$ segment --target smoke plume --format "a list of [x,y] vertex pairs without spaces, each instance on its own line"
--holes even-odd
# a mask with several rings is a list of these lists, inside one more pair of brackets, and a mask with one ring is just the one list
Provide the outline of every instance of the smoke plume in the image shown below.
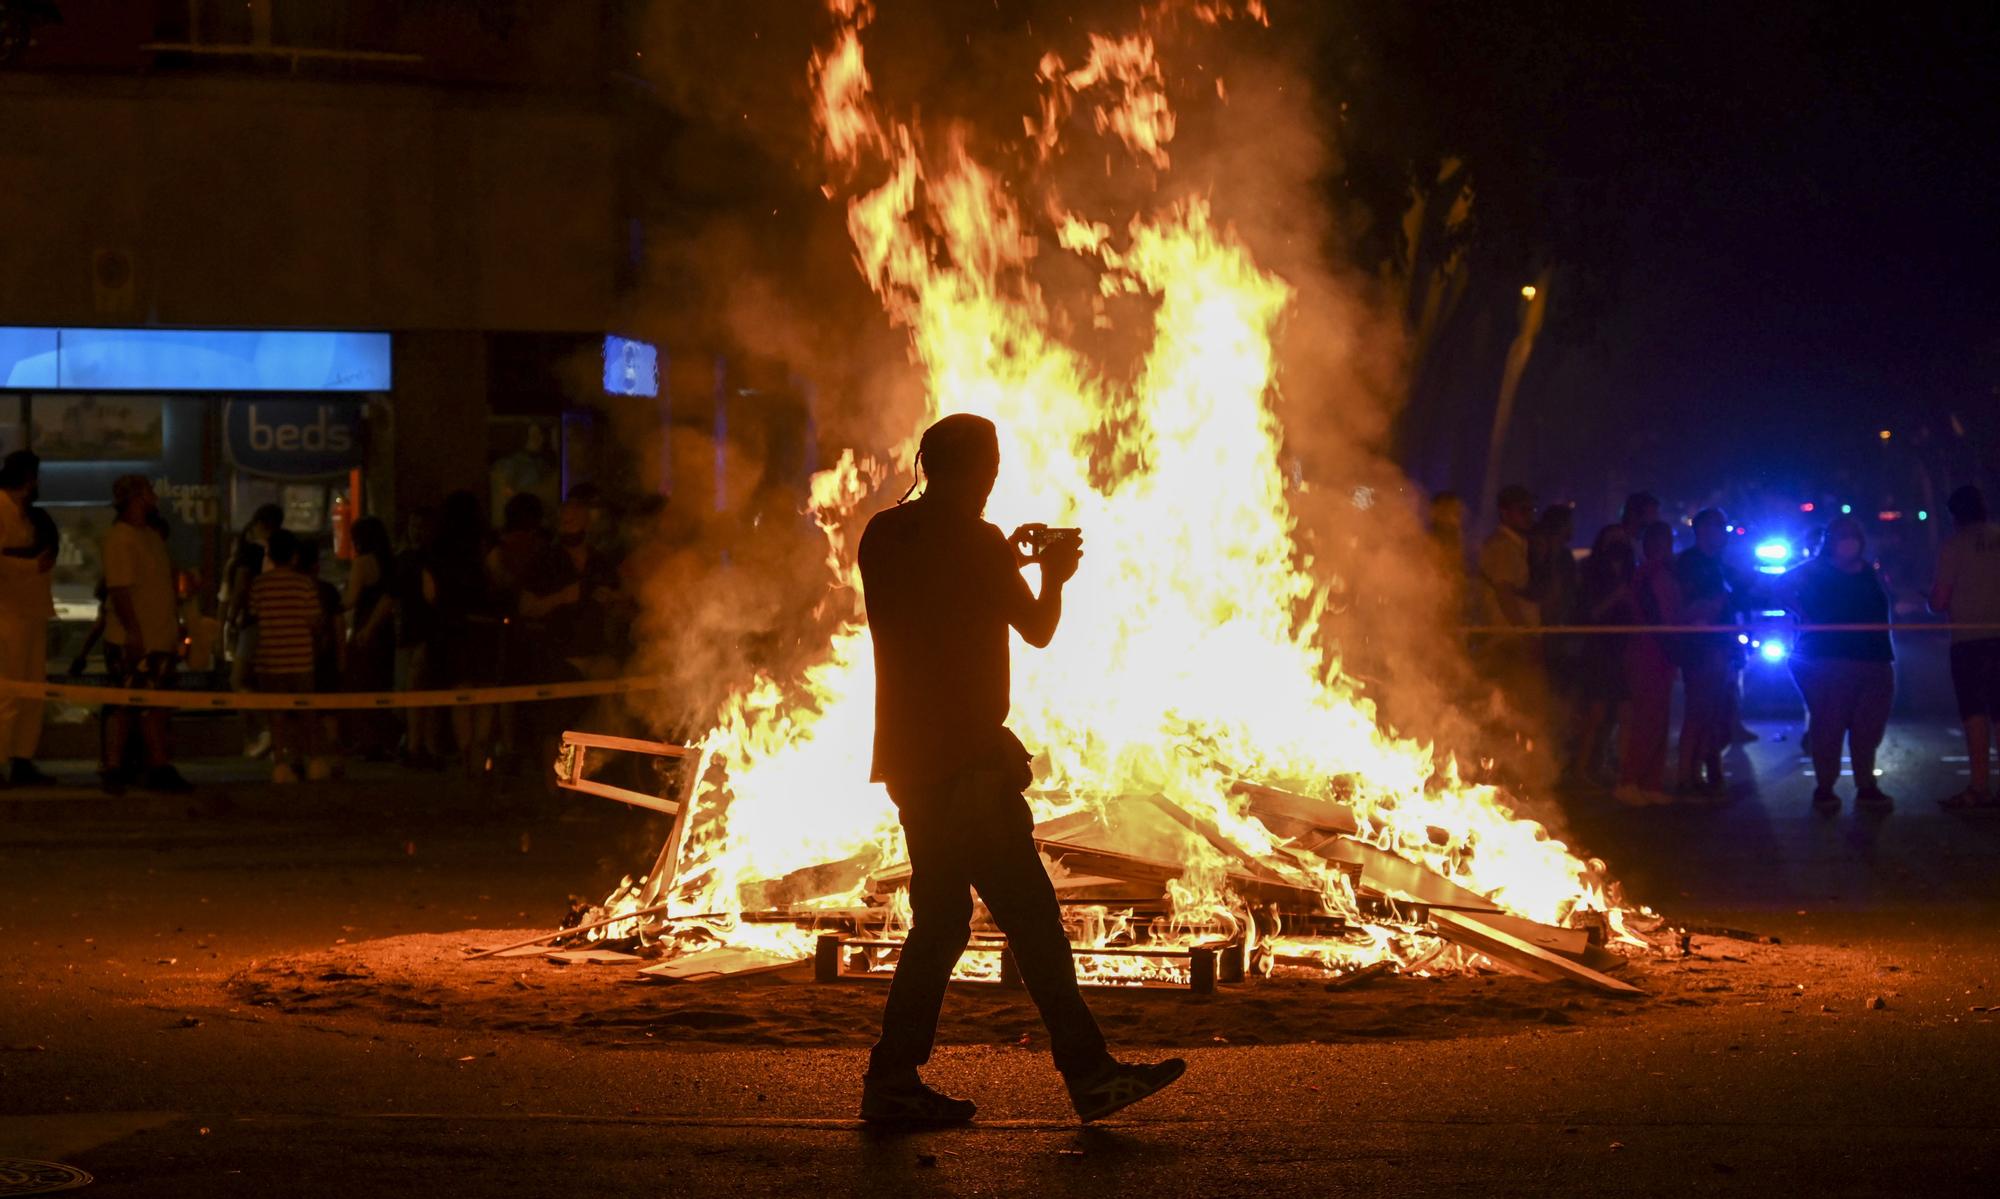
[[[1167,0],[1150,15],[1177,120],[1169,173],[1144,169],[1106,132],[1101,154],[1071,151],[1053,165],[1040,162],[1022,129],[1038,112],[1037,64],[1052,51],[1073,69],[1088,59],[1091,30],[1128,31],[1142,19],[1136,4],[885,3],[867,32],[870,68],[886,107],[918,112],[926,139],[963,138],[983,164],[1089,211],[1129,211],[1200,196],[1294,292],[1280,341],[1277,396],[1300,548],[1330,592],[1326,647],[1397,733],[1433,742],[1473,773],[1479,760],[1513,758],[1519,722],[1478,681],[1453,630],[1463,581],[1424,535],[1421,496],[1394,462],[1391,429],[1405,393],[1408,341],[1394,284],[1348,266],[1353,217],[1337,206],[1339,166],[1329,131],[1339,100],[1313,91],[1314,7],[1273,4],[1270,23],[1198,20],[1198,5]],[[806,63],[827,22],[819,5],[802,2],[762,6],[657,4],[644,60],[648,76],[685,120],[675,137],[674,178],[712,175],[714,202],[674,213],[673,230],[656,229],[649,294],[684,337],[778,364],[815,385],[811,412],[822,466],[848,448],[881,462],[882,504],[908,483],[890,453],[915,433],[923,411],[923,379],[855,268],[840,206],[819,194],[824,175],[812,138]],[[799,480],[770,475],[773,447],[740,440],[719,448],[739,485],[715,504],[699,482],[675,494],[672,533],[649,570],[645,667],[669,675],[673,702],[648,713],[666,731],[697,734],[716,705],[760,668],[779,675],[812,661],[834,623],[853,612],[852,595],[836,589],[822,534],[805,519]],[[1032,277],[1059,316],[1058,328],[1112,379],[1133,368],[1146,328],[1143,300],[1099,300],[1045,227]],[[717,454],[712,429],[676,428],[675,462]],[[1512,782],[1541,782],[1542,767],[1516,765]]]

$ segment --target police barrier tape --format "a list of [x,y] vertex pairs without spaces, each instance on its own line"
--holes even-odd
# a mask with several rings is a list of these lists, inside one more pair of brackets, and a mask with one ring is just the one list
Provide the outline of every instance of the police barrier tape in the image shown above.
[[656,690],[666,685],[663,678],[642,676],[613,679],[443,690],[291,693],[152,689],[0,679],[0,697],[105,705],[208,710],[351,710],[470,706],[582,698]]
[[[287,693],[145,689],[0,679],[0,697],[106,705],[206,710],[364,710],[468,706],[585,698],[662,689],[667,681],[657,676],[631,676],[616,679],[458,689],[396,691]],[[2000,634],[2000,624],[1911,623],[1907,624],[1795,624],[1775,619],[1762,625],[1648,625],[1465,626],[1457,631],[1469,635],[1492,636],[1688,634],[1724,634],[1776,628],[1789,633],[1850,632],[1934,633],[1972,631]]]
[[2000,624],[1944,623],[1851,623],[1817,624],[1796,623],[1783,618],[1775,617],[1743,624],[1673,625],[1499,625],[1463,626],[1458,631],[1465,634],[1530,636],[1547,635],[1723,634],[1739,633],[1756,634],[1768,631],[1787,633],[1871,632],[1912,633],[1959,632],[1988,632],[2000,638]]

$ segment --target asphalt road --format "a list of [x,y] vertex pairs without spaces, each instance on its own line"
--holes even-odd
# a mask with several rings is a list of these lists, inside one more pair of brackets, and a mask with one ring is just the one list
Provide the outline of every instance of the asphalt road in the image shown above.
[[974,1130],[883,1136],[854,1123],[858,1051],[653,1044],[642,1050],[580,1046],[556,1037],[383,1022],[365,1034],[237,1007],[218,983],[260,957],[408,932],[545,924],[568,891],[600,889],[647,858],[658,835],[641,814],[602,804],[559,817],[411,776],[383,776],[316,793],[222,786],[235,811],[136,797],[113,803],[81,791],[0,796],[0,933],[8,950],[0,1012],[0,1154],[64,1161],[97,1176],[91,1193],[140,1196],[835,1194],[1989,1194],[2000,1184],[2000,1111],[1995,1095],[2000,1006],[2000,818],[1945,815],[1932,800],[1962,785],[1963,750],[1947,717],[1918,705],[1895,728],[1883,767],[1901,806],[1887,819],[1810,815],[1796,724],[1771,720],[1730,765],[1742,784],[1726,806],[1630,810],[1575,797],[1569,836],[1612,862],[1632,895],[1684,919],[1755,929],[1802,948],[1833,947],[1864,966],[1783,1004],[1727,1003],[1574,1028],[1528,1026],[1493,1035],[1201,1048],[1181,1086],[1103,1128],[1078,1130],[1043,1059],[1006,1048],[957,1045],[940,1051],[934,1080],[979,1099],[986,1115]]

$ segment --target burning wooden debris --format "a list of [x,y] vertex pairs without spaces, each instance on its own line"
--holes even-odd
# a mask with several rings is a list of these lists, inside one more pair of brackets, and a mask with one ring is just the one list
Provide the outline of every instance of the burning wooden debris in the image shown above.
[[[1366,840],[1364,823],[1347,805],[1248,782],[1235,788],[1235,805],[1275,838],[1270,853],[1252,854],[1212,822],[1155,795],[1080,806],[1050,794],[1038,799],[1072,809],[1037,825],[1034,835],[1058,894],[1085,985],[1180,987],[1198,994],[1260,977],[1304,972],[1347,986],[1387,973],[1431,972],[1487,964],[1545,980],[1571,982],[1611,994],[1637,994],[1639,989],[1610,975],[1625,961],[1608,947],[1616,923],[1603,912],[1578,910],[1565,927],[1524,919],[1430,866]],[[642,978],[690,982],[777,969],[811,960],[819,982],[890,977],[900,948],[910,867],[863,854],[739,887],[736,912],[677,910],[689,813],[679,794],[693,760],[684,746],[569,732],[556,767],[561,787],[674,814],[673,828],[651,880],[624,887],[610,902],[578,911],[569,927],[473,956],[541,956],[563,963],[643,964]],[[1015,981],[1004,937],[980,916],[957,977],[1005,985]],[[608,768],[593,778],[593,761]]]
[[[1002,465],[985,503],[989,520],[1090,528],[1097,599],[1068,607],[1060,653],[1024,656],[1009,675],[1010,726],[1041,750],[1036,834],[1087,983],[1128,986],[1307,973],[1326,981],[1359,981],[1384,968],[1435,973],[1484,963],[1622,992],[1607,945],[1630,937],[1601,870],[1516,812],[1496,788],[1461,778],[1450,750],[1386,725],[1340,659],[1343,584],[1299,530],[1304,474],[1285,470],[1280,333],[1298,292],[1197,188],[1159,187],[1175,127],[1161,47],[1198,52],[1200,33],[1169,28],[1171,7],[1146,9],[1136,27],[1092,44],[1148,66],[1136,75],[1041,54],[1028,160],[999,168],[963,138],[941,144],[869,82],[869,6],[835,2],[809,68],[825,195],[845,208],[860,270],[925,375],[926,421],[966,413],[992,421]],[[881,455],[851,447],[812,479],[810,513],[827,541],[819,619],[827,638],[791,669],[742,678],[716,706],[696,749],[572,735],[559,768],[570,789],[674,814],[672,830],[651,870],[579,917],[560,943],[613,946],[679,965],[654,977],[722,976],[774,960],[831,960],[832,977],[879,974],[896,959],[909,908],[897,816],[885,790],[868,782],[876,690],[854,538],[864,512],[913,464],[921,426]],[[1111,370],[1079,339],[1065,293],[1135,298],[1129,315],[1098,310],[1123,345]],[[1059,158],[1111,171],[1127,152],[1145,186],[1079,194]],[[960,978],[1001,980],[1006,946],[985,935],[960,959]]]

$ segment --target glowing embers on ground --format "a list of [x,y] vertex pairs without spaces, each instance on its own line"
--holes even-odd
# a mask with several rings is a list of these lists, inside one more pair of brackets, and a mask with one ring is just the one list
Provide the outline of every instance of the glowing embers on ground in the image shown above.
[[[1274,943],[1273,962],[1435,961],[1429,900],[1368,881],[1402,870],[1457,897],[1462,911],[1619,927],[1601,872],[1516,813],[1494,787],[1463,782],[1449,754],[1385,728],[1341,668],[1326,617],[1329,589],[1299,542],[1274,401],[1280,381],[1274,339],[1294,296],[1195,190],[1163,186],[1178,164],[1170,46],[1233,14],[1228,3],[1155,5],[1129,35],[1089,37],[1079,67],[1052,52],[1039,59],[1040,112],[1026,116],[1027,153],[980,156],[974,135],[960,127],[921,124],[880,105],[865,50],[872,9],[861,0],[832,0],[830,37],[810,64],[814,119],[831,198],[843,204],[857,264],[926,380],[927,405],[883,462],[849,452],[813,482],[813,513],[828,537],[829,604],[847,613],[809,669],[746,681],[698,743],[678,832],[648,878],[606,906],[699,914],[703,938],[807,957],[815,930],[753,919],[779,888],[787,911],[891,930],[901,918],[894,892],[870,891],[868,880],[902,859],[901,835],[885,791],[868,783],[874,680],[851,543],[863,518],[892,499],[923,428],[944,413],[976,412],[997,422],[1004,464],[987,515],[1003,528],[1034,520],[1085,529],[1089,555],[1067,594],[1063,623],[1049,651],[1015,653],[1012,726],[1037,753],[1036,816],[1044,822],[1085,812],[1103,825],[1096,849],[1168,866],[1157,909],[1100,904],[1109,935],[1180,946],[1218,935]],[[1112,374],[1071,340],[1069,311],[1044,292],[1044,251],[1061,262],[1067,301],[1122,296],[1135,365]],[[1154,198],[1107,211],[1053,183],[1068,155],[1140,173],[1151,186],[1102,190]],[[1170,839],[1121,816],[1134,796],[1164,820]],[[1302,939],[1283,924],[1337,920],[1340,930]],[[1257,912],[1276,918],[1260,937]]]

